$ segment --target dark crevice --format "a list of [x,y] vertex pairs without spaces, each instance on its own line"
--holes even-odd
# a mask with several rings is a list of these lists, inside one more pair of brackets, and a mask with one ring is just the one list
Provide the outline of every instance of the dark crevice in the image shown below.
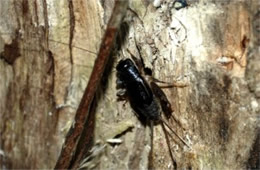
[[69,3],[69,7],[70,21],[70,32],[69,43],[70,55],[70,59],[72,66],[73,64],[73,59],[72,50],[73,46],[72,44],[74,36],[75,22],[74,9],[73,2],[74,1],[70,0],[67,2]]
[[[20,51],[19,48],[19,44],[17,36],[18,35],[16,32],[15,37],[14,39],[13,39],[11,44],[5,44],[4,49],[4,51],[0,53],[0,59],[2,59],[7,63],[11,65],[14,63],[17,58],[21,56],[22,55],[18,52]],[[14,50],[15,49],[17,50]]]
[[47,49],[46,54],[47,57],[49,62],[49,68],[47,68],[47,74],[52,76],[52,83],[50,87],[51,94],[50,95],[52,98],[53,103],[53,107],[57,106],[56,105],[55,100],[53,95],[54,93],[55,74],[55,70],[54,57],[52,51],[50,51],[49,46],[49,32],[48,11],[47,4],[46,0],[44,0],[42,1],[43,5],[43,11],[44,21],[45,25],[43,30],[45,43],[45,49]]
[[34,4],[33,2],[35,11],[35,18],[37,19],[35,19],[38,26],[39,24],[39,20],[38,13],[38,9],[37,0],[34,0]]
[[250,156],[247,162],[247,169],[253,169],[255,170],[260,169],[260,133],[258,128],[258,134],[251,150],[250,151]]
[[48,39],[49,34],[49,30],[48,17],[48,13],[46,0],[41,1],[43,2],[43,13],[44,17],[45,29],[45,33],[44,31],[46,40],[47,46],[46,44],[48,50],[49,48],[49,42],[48,44],[49,38]]
[[68,0],[68,5],[70,17],[70,29],[69,36],[70,34],[69,39],[69,48],[71,68],[70,83],[68,84],[70,84],[67,89],[67,93],[66,96],[68,97],[69,90],[69,86],[72,84],[73,80],[73,75],[74,69],[73,62],[74,64],[73,58],[73,54],[72,52],[73,46],[72,42],[73,43],[74,34],[75,26],[75,20],[74,9],[73,2],[72,0]]
[[23,0],[22,3],[22,12],[25,17],[28,13],[29,11],[29,5],[27,0]]

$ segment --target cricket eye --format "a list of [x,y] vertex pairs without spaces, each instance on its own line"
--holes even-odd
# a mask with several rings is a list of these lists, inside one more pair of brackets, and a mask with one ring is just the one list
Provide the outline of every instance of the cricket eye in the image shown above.
[[145,74],[151,76],[152,76],[152,70],[149,68],[145,67],[144,70]]

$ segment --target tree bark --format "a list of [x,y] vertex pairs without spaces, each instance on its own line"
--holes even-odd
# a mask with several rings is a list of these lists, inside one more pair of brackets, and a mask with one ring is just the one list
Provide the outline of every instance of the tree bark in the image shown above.
[[1,144],[0,142],[1,156],[0,163],[2,168],[9,168],[30,169],[42,168],[49,169],[54,167],[67,131],[73,121],[75,113],[89,77],[102,34],[100,12],[101,8],[96,1],[71,1],[67,0],[57,1],[25,1],[8,0],[0,2],[1,24],[0,49],[1,57],[0,62],[1,66],[0,87],[1,102],[0,109],[0,124]]
[[[171,118],[169,124],[192,148],[185,146],[172,134],[170,145],[179,168],[210,169],[234,169],[259,168],[260,151],[259,147],[260,99],[260,67],[259,48],[260,44],[259,25],[259,0],[245,1],[188,1],[189,7],[176,10],[172,1],[155,0],[154,2],[146,1],[131,1],[116,44],[116,49],[113,55],[112,70],[105,73],[97,98],[96,119],[93,146],[80,167],[106,169],[164,169],[173,168],[164,135],[160,126],[154,127],[154,141],[151,140],[149,127],[144,127],[136,117],[128,102],[117,101],[116,76],[115,66],[119,60],[130,56],[127,49],[138,58],[142,58],[146,67],[152,69],[153,77],[162,81],[180,83],[188,86],[183,88],[165,88],[164,90],[174,110],[173,114],[181,126]],[[53,168],[60,152],[62,143],[71,124],[89,76],[103,34],[103,30],[113,8],[113,1],[41,1],[10,1],[1,1],[0,56],[0,118],[0,163],[2,168]],[[113,143],[114,137],[122,140],[120,144]],[[151,141],[154,149],[151,154]]]

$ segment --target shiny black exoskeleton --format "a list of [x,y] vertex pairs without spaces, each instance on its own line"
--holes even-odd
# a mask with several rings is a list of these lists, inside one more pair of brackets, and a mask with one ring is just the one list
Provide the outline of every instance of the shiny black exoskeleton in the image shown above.
[[156,100],[154,95],[150,87],[143,77],[142,77],[140,73],[133,62],[129,59],[125,59],[120,61],[116,68],[118,72],[118,84],[122,87],[126,89],[127,95],[130,102],[131,106],[138,115],[152,121],[158,121],[160,118],[160,113],[158,103]]

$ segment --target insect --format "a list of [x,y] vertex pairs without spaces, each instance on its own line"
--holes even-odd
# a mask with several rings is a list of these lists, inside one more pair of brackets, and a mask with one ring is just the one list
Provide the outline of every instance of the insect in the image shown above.
[[178,167],[170,149],[168,135],[167,136],[165,125],[186,145],[189,146],[184,140],[173,131],[170,127],[162,118],[160,108],[168,119],[172,112],[171,105],[168,100],[166,96],[159,86],[153,82],[149,84],[142,76],[137,68],[131,59],[127,58],[120,61],[119,62],[116,68],[117,70],[117,74],[118,78],[117,83],[118,88],[125,89],[125,93],[121,93],[120,96],[127,96],[129,100],[130,104],[132,108],[135,112],[140,121],[145,125],[149,123],[151,130],[152,141],[153,139],[153,124],[161,124],[163,130],[165,135],[169,151],[174,167]]
[[174,3],[174,8],[177,10],[184,8],[188,6],[188,2],[187,4],[186,0],[176,0]]

